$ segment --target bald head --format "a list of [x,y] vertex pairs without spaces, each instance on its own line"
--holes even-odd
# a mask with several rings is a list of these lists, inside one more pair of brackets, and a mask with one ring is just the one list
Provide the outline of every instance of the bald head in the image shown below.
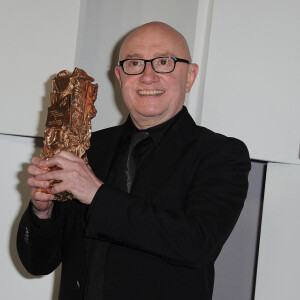
[[[175,56],[183,58],[191,61],[191,57],[188,45],[183,35],[172,27],[164,23],[160,22],[151,22],[143,25],[137,28],[130,33],[125,39],[120,49],[119,58],[121,60],[132,57],[140,53],[136,53],[139,49],[139,47],[143,47],[144,50],[146,46],[151,52],[151,49],[161,47],[160,51],[164,52],[162,56]],[[151,59],[153,57],[148,57],[147,59]],[[145,59],[145,57],[138,57]]]
[[[140,26],[129,34],[124,41],[121,47],[118,60],[123,61],[121,65],[116,66],[115,73],[120,84],[124,101],[130,113],[132,119],[137,128],[144,129],[160,124],[168,120],[174,116],[182,109],[185,98],[185,94],[189,92],[195,80],[198,70],[198,66],[193,63],[188,63],[191,59],[189,49],[186,40],[180,33],[170,26],[166,24],[158,22],[152,22]],[[144,68],[141,73],[131,75],[124,71],[123,67],[124,59],[129,66],[143,65]],[[172,71],[168,72],[157,72],[152,61],[160,62],[159,67],[174,67]],[[157,58],[167,58],[160,60],[153,60]],[[167,57],[174,57],[178,59],[170,59]]]

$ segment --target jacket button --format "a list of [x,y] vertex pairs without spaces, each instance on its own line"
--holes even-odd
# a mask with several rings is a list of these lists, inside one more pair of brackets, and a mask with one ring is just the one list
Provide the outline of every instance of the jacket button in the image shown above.
[[27,226],[25,229],[25,231],[24,240],[26,244],[29,244],[29,230]]

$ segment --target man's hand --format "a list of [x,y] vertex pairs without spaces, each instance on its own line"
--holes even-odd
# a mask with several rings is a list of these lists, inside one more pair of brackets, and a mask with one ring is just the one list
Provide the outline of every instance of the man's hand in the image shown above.
[[28,178],[27,183],[30,189],[31,199],[32,197],[33,211],[39,218],[44,219],[50,218],[52,210],[54,197],[52,194],[49,194],[38,191],[39,188],[45,189],[49,187],[49,181],[40,181],[35,179],[37,175],[46,173],[49,169],[46,167],[42,167],[41,164],[42,159],[35,156],[32,160],[32,164],[28,168]]
[[[46,183],[51,179],[62,181],[51,188],[51,195],[45,195],[42,197],[39,193],[35,193],[35,197],[41,201],[46,201],[53,200],[55,194],[65,191],[71,192],[79,201],[86,204],[90,204],[99,187],[104,183],[96,177],[89,166],[84,161],[84,160],[71,153],[63,151],[55,155],[49,160],[42,160],[38,158],[34,158],[33,162],[35,165],[34,173],[36,174],[33,182],[28,182],[29,186],[33,185],[44,188],[50,186]],[[61,170],[44,171],[56,165]]]

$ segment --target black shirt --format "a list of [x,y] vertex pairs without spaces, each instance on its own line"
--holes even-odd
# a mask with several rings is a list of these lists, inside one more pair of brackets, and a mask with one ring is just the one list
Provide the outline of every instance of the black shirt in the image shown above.
[[[126,157],[128,154],[128,150],[130,143],[131,136],[136,132],[149,132],[149,137],[144,140],[137,145],[134,150],[134,155],[136,156],[137,164],[135,175],[135,178],[139,176],[146,164],[149,158],[162,139],[164,135],[176,120],[180,118],[180,117],[186,109],[185,106],[180,112],[173,117],[167,121],[161,124],[148,128],[144,130],[139,130],[134,124],[130,116],[129,116],[124,124],[124,128],[120,142],[117,149],[112,167],[110,171],[108,179],[108,183],[114,187],[119,189],[126,190],[125,186],[126,172],[124,161],[126,161]],[[133,180],[133,187],[135,182]]]

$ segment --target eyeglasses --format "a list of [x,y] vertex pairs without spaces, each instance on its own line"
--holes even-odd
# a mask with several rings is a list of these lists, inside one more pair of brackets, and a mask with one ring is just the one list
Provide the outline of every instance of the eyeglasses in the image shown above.
[[158,57],[150,60],[138,59],[126,59],[118,62],[118,65],[121,66],[125,74],[130,75],[138,75],[144,72],[146,65],[147,62],[150,62],[152,67],[155,72],[160,73],[170,73],[174,71],[177,62],[181,62],[189,64],[191,64],[191,62],[187,60],[179,58],[173,57]]

